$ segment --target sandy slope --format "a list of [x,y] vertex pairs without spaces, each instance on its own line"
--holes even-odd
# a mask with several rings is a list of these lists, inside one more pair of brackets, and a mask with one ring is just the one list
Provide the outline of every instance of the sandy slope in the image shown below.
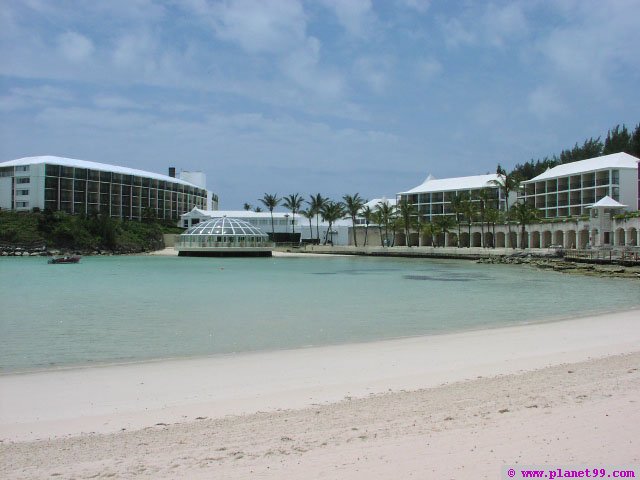
[[433,478],[427,473],[437,471],[441,478],[499,478],[502,464],[619,465],[638,464],[640,421],[640,311],[633,311],[553,323],[371,343],[309,349],[0,376],[0,478],[45,478],[57,473],[63,478],[89,478],[138,475],[154,478],[407,478]]

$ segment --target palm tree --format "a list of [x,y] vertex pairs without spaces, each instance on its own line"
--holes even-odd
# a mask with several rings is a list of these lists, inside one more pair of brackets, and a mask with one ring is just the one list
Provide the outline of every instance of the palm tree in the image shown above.
[[471,199],[467,199],[463,201],[463,211],[467,221],[468,231],[468,248],[472,247],[471,246],[471,226],[475,216],[477,212],[477,208],[475,203]]
[[308,209],[299,211],[300,215],[307,219],[308,219],[309,223],[310,233],[310,237],[308,238],[312,239],[313,237],[312,220],[315,215],[315,214],[310,208]]
[[516,220],[517,220],[521,227],[521,248],[524,249],[525,247],[525,243],[526,225],[530,224],[534,222],[540,218],[540,213],[537,209],[530,205],[525,203],[516,203],[512,208],[510,212]]
[[314,216],[316,216],[316,224],[317,242],[320,243],[319,224],[319,215],[322,208],[327,201],[320,193],[315,195],[310,195],[310,200],[306,202],[309,206],[309,210],[314,213]]
[[[434,223],[437,228],[441,233],[445,235],[445,241],[446,239],[446,234],[454,227],[455,223],[454,218],[449,215],[441,215],[443,216],[438,216],[434,219]],[[442,244],[444,245],[446,241]]]
[[451,202],[451,207],[455,215],[455,220],[457,224],[458,230],[458,237],[457,241],[458,243],[458,247],[460,247],[461,230],[461,226],[462,220],[464,213],[464,208],[463,208],[465,200],[468,199],[468,195],[464,192],[457,193],[457,191]]
[[361,213],[363,218],[364,218],[365,224],[365,232],[364,245],[366,248],[368,236],[368,229],[369,225],[372,221],[373,215],[374,213],[368,205],[363,208]]
[[262,208],[258,206],[256,206],[254,210],[254,212],[258,213],[262,212]]
[[243,208],[246,211],[250,211],[252,208],[251,204],[247,203],[244,203]]
[[269,194],[265,193],[263,197],[259,201],[263,203],[269,210],[271,215],[272,231],[272,235],[276,234],[275,233],[273,214],[273,210],[278,206],[281,200],[276,194]]
[[384,247],[383,232],[382,234],[383,224],[383,220],[382,213],[378,207],[372,214],[371,219],[373,223],[377,225],[378,228],[380,241],[382,246]]
[[332,227],[335,221],[344,217],[346,212],[344,205],[340,202],[334,202],[330,200],[326,200],[321,208],[320,213],[324,221],[328,222],[328,226],[327,231],[325,238],[324,244],[325,246],[331,233],[331,245],[333,245],[333,241],[332,234],[333,236]]
[[411,203],[410,203],[405,199],[401,199],[398,205],[398,210],[404,229],[406,242],[405,240],[406,246],[410,246],[410,232],[412,227],[415,227],[416,219],[415,220],[416,211],[415,206]]
[[485,217],[487,221],[487,225],[491,224],[492,228],[492,248],[495,248],[495,226],[500,220],[501,216],[501,212],[494,207],[487,208],[485,213]]
[[297,194],[292,194],[284,197],[283,206],[292,212],[292,233],[295,234],[295,214],[299,212],[303,201],[303,199],[300,195],[296,193]]
[[[499,176],[497,180],[492,180],[488,183],[498,188],[505,198],[505,202],[506,212],[509,213],[509,194],[515,191],[519,188],[520,182],[516,175],[512,174],[506,174],[504,170],[498,164],[498,174]],[[511,231],[509,222],[507,220],[508,234],[508,248],[514,248],[511,244]]]
[[488,205],[491,199],[491,193],[490,189],[486,188],[482,188],[478,193],[478,197],[479,203],[478,203],[481,226],[482,237],[481,238],[481,245],[483,248],[486,247],[485,243],[484,226],[486,214],[486,211],[489,205]]
[[378,203],[378,208],[381,214],[381,223],[383,224],[385,232],[385,242],[388,247],[389,244],[389,237],[388,233],[390,224],[392,223],[395,217],[395,206],[391,206],[389,202],[382,201]]
[[435,248],[435,239],[437,236],[439,232],[437,225],[433,222],[428,222],[424,224],[422,232],[425,236],[430,237],[431,241],[431,246]]
[[357,247],[356,218],[364,205],[365,201],[357,193],[354,195],[344,195],[343,198],[347,213],[348,213],[352,220],[353,232],[354,246]]

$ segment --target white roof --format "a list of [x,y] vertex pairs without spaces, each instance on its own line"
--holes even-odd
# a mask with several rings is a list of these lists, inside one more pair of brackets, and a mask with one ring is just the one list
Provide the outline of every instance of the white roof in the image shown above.
[[[213,218],[227,217],[240,219],[257,218],[271,218],[271,215],[269,211],[256,212],[251,210],[238,210],[234,211],[228,210],[206,210],[195,207],[192,210],[182,216],[205,216]],[[273,218],[284,218],[293,216],[290,212],[277,212],[273,211]],[[299,212],[296,216],[297,221],[300,217]]]
[[0,163],[0,167],[7,167],[28,165],[44,163],[69,167],[81,168],[112,172],[127,175],[132,175],[177,183],[199,188],[204,188],[192,183],[176,178],[156,173],[119,166],[88,161],[55,156],[36,156],[32,157],[26,157],[5,162]]
[[552,168],[532,179],[521,183],[529,183],[547,179],[568,176],[598,170],[613,168],[638,168],[639,159],[626,153],[616,153],[608,155],[593,158],[574,162],[562,164]]
[[399,194],[439,192],[463,190],[464,191],[484,188],[486,187],[497,188],[489,183],[493,180],[499,180],[499,174],[488,174],[481,175],[440,179],[436,179],[430,174],[422,184],[412,189],[405,192]]
[[610,196],[605,196],[597,202],[587,208],[607,207],[605,208],[623,208],[628,206],[624,205],[611,198]]
[[381,203],[385,203],[391,206],[395,206],[397,202],[395,198],[389,199],[385,197],[381,197],[383,198],[376,198],[369,201],[363,205],[363,208],[366,208],[368,206],[371,210],[375,210],[377,209],[379,204]]

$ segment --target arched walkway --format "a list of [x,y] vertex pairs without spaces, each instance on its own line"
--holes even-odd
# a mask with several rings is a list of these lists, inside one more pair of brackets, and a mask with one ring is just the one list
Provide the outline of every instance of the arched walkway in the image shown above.
[[584,229],[580,231],[579,230],[578,237],[577,248],[580,249],[584,249],[586,248],[588,243],[589,243],[589,231],[585,229]]
[[630,228],[627,233],[627,245],[632,246],[636,246],[638,245],[637,240],[637,235],[638,233],[636,228]]
[[497,232],[496,235],[496,248],[504,248],[505,246],[505,236],[504,232]]
[[532,231],[530,235],[530,248],[540,248],[540,232],[538,231]]
[[553,244],[558,245],[560,245],[564,247],[564,233],[562,230],[558,230],[554,232]]
[[616,246],[624,246],[626,245],[625,238],[625,233],[624,229],[620,227],[620,228],[616,229],[615,232],[615,237],[614,242]]
[[541,248],[548,248],[552,243],[552,232],[547,230],[548,231],[544,231],[542,235],[542,239]]
[[460,243],[459,247],[468,247],[469,245],[469,237],[468,233],[464,232],[460,234]]
[[512,231],[510,236],[511,242],[506,247],[517,248],[517,236],[516,232]]
[[484,236],[485,241],[484,245],[488,248],[492,248],[494,247],[493,234],[492,232],[485,232],[485,238]]
[[476,232],[472,233],[472,246],[475,247],[480,247],[481,245],[481,233],[479,232]]
[[564,244],[565,248],[571,249],[576,248],[576,243],[577,245],[576,238],[576,231],[574,230],[568,230],[566,234],[566,243]]

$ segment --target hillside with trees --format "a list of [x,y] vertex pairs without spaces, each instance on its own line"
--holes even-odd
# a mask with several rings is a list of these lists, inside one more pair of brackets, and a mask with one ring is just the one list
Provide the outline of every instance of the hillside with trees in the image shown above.
[[536,160],[531,160],[522,164],[517,164],[511,173],[515,175],[521,180],[528,180],[557,165],[564,164],[610,154],[624,152],[634,156],[640,158],[640,122],[631,133],[625,125],[619,125],[608,131],[603,143],[600,137],[587,139],[581,144],[576,143],[573,148],[562,150],[559,155],[555,155]]

